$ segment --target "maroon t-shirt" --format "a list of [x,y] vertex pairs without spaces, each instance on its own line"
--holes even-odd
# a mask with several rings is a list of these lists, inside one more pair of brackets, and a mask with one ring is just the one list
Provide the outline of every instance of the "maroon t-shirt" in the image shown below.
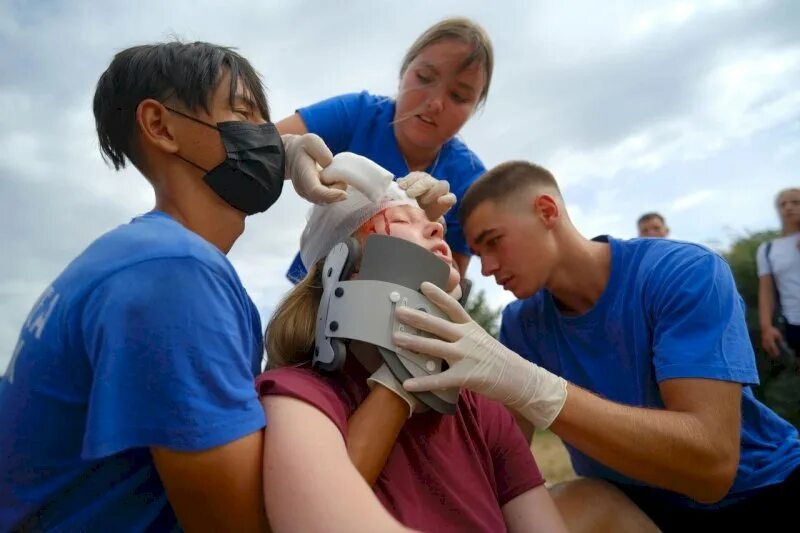
[[[431,411],[415,415],[406,422],[374,487],[375,493],[386,508],[405,526],[425,531],[506,531],[501,509],[503,505],[517,496],[544,483],[528,445],[510,413],[504,406],[469,391],[462,391],[455,415],[441,415]],[[271,370],[258,377],[256,385],[260,395],[276,395],[296,398],[311,404],[330,418],[346,439],[348,418],[369,392],[366,382],[368,374],[359,364],[347,364],[347,372],[331,376],[323,376],[306,367]]]

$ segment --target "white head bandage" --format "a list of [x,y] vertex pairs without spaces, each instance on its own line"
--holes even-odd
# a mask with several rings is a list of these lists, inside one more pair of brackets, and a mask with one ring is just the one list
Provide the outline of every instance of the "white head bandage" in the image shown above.
[[393,180],[393,175],[381,166],[362,156],[348,152],[343,152],[336,155],[333,160],[320,174],[327,183],[340,182],[347,184],[347,198],[342,201],[324,205],[316,205],[311,208],[307,217],[307,223],[301,237],[300,251],[301,259],[306,269],[310,269],[316,262],[325,257],[334,246],[350,237],[368,220],[386,208],[396,205],[412,205],[419,208],[417,201],[409,197]]
[[372,200],[349,184],[347,190],[348,195],[345,200],[325,205],[314,205],[309,212],[306,226],[301,236],[300,253],[303,264],[308,269],[327,255],[334,246],[350,237],[365,223],[377,214],[388,208],[401,205],[407,205],[419,208],[417,201],[411,198],[394,182],[390,182],[376,200]]

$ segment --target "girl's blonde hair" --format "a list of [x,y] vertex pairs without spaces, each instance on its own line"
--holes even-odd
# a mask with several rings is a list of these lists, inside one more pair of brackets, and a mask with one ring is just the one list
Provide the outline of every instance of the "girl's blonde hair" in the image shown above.
[[[311,360],[314,347],[317,314],[323,291],[322,278],[322,270],[327,256],[325,256],[310,268],[307,274],[289,293],[280,303],[270,319],[265,332],[265,346],[267,357],[267,368],[270,369],[296,365]],[[363,246],[372,228],[368,219],[352,236],[357,240],[359,245]]]
[[407,51],[403,59],[400,70],[401,79],[411,62],[427,47],[446,39],[455,39],[471,45],[472,52],[462,64],[462,69],[466,68],[476,62],[483,67],[485,75],[485,83],[478,99],[478,105],[484,103],[488,95],[493,69],[493,49],[491,41],[485,30],[479,25],[467,18],[458,17],[445,19],[430,27],[421,35],[416,40]]
[[295,286],[281,302],[269,321],[265,334],[266,340],[265,345],[268,358],[268,369],[294,365],[311,360],[314,343],[317,312],[323,291],[321,276],[323,259],[312,267],[304,279]]

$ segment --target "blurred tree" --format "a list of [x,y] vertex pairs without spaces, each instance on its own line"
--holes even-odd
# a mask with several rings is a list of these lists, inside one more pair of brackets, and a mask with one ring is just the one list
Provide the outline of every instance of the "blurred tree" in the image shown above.
[[494,308],[489,305],[486,299],[484,290],[481,290],[476,293],[469,296],[465,309],[473,319],[493,337],[498,338],[499,332],[499,325],[501,312],[501,308]]
[[753,390],[759,399],[800,429],[800,377],[794,368],[794,361],[775,360],[767,356],[761,347],[761,338],[758,313],[758,280],[755,256],[760,243],[779,237],[778,231],[763,231],[746,234],[736,239],[728,252],[724,254],[732,270],[737,287],[746,305],[746,317],[748,329],[755,353],[761,384]]

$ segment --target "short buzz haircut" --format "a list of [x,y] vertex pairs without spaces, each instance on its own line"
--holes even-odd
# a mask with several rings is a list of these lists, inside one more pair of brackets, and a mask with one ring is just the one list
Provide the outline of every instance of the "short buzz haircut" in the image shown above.
[[208,114],[211,97],[224,73],[230,71],[230,97],[232,105],[240,82],[265,120],[269,121],[269,109],[260,76],[246,59],[230,48],[203,42],[184,43],[177,41],[131,47],[118,53],[98,81],[93,103],[97,134],[103,158],[119,170],[125,167],[126,159],[141,169],[136,140],[136,111],[142,100],[153,99],[163,102],[171,97],[193,110],[204,109]]
[[555,178],[548,170],[538,165],[524,161],[510,161],[501,164],[486,172],[470,186],[462,199],[458,214],[462,226],[475,209],[486,201],[501,202],[517,197],[527,189],[552,189],[560,198],[561,194]]
[[649,212],[640,216],[637,222],[637,226],[639,226],[643,223],[652,219],[656,219],[656,218],[660,220],[662,224],[666,225],[665,219],[662,215],[657,212]]

